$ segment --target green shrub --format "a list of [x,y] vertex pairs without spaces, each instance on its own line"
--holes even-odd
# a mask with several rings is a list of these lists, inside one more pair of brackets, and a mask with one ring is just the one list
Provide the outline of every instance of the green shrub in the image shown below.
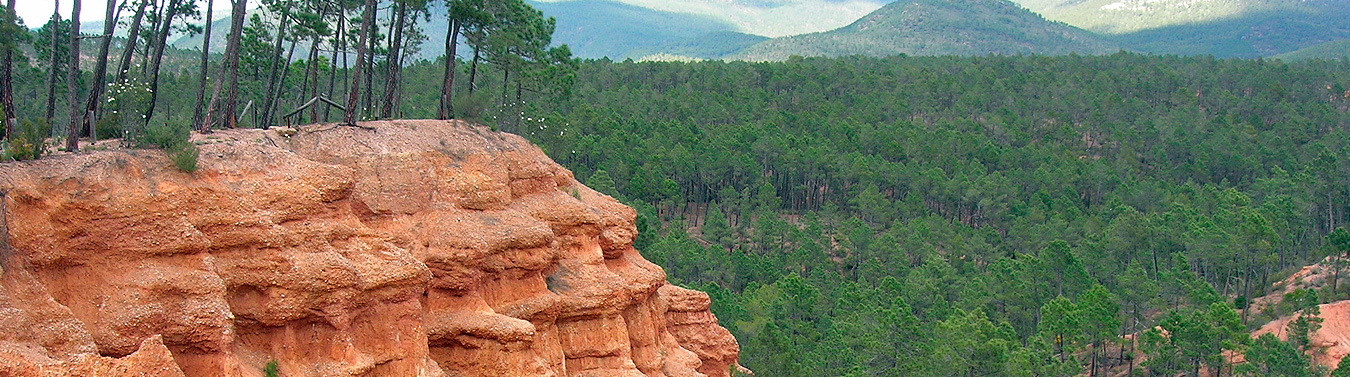
[[47,150],[46,137],[50,132],[50,126],[44,121],[25,120],[16,127],[12,136],[3,146],[3,150],[0,154],[0,160],[29,160],[39,158]]
[[105,140],[118,138],[122,138],[124,136],[124,129],[120,123],[121,118],[121,114],[109,114],[95,121],[95,127],[99,140]]
[[194,145],[190,143],[185,143],[166,150],[170,158],[174,163],[177,168],[181,171],[190,173],[197,170],[197,162],[199,154],[199,149]]
[[278,364],[276,360],[272,360],[265,364],[263,371],[266,377],[279,377]]
[[152,124],[145,128],[143,136],[138,140],[138,144],[143,147],[153,147],[163,149],[177,168],[181,171],[190,173],[196,171],[199,152],[197,147],[189,141],[191,131],[186,123],[170,123]]
[[454,118],[459,119],[477,122],[482,121],[489,108],[491,102],[490,98],[483,90],[475,93],[457,96],[454,100]]
[[187,143],[190,135],[190,131],[188,126],[184,124],[178,124],[162,123],[158,125],[149,125],[146,129],[142,140],[143,146],[152,146],[167,150],[171,149],[178,145]]

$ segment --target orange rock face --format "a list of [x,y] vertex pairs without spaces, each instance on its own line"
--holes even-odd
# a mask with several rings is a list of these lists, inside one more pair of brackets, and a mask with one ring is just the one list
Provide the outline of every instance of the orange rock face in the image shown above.
[[[1334,370],[1342,359],[1350,355],[1350,299],[1319,305],[1319,317],[1323,319],[1320,329],[1310,336],[1310,341],[1313,346],[1308,353],[1316,363],[1326,368]],[[1272,334],[1285,341],[1288,336],[1288,324],[1294,320],[1296,315],[1289,315],[1267,323],[1251,334],[1253,338],[1266,334]]]
[[113,150],[0,164],[0,191],[9,190],[7,208],[13,255],[6,259],[0,294],[0,376],[261,376],[268,361],[276,361],[282,376],[726,376],[736,364],[738,345],[709,312],[708,295],[667,284],[663,269],[645,260],[633,247],[635,211],[578,183],[569,173],[519,136],[443,121],[368,122],[361,127],[309,126],[290,136],[273,131],[231,130],[194,138],[201,150],[197,173],[179,173],[158,150]]

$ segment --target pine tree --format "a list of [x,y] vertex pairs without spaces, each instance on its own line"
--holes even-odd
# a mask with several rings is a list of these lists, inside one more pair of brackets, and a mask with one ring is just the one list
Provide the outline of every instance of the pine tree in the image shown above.
[[358,51],[357,56],[358,63],[353,74],[351,84],[349,87],[348,99],[343,122],[350,125],[355,125],[356,117],[356,110],[359,98],[362,79],[362,74],[369,74],[368,70],[364,69],[363,62],[367,59],[367,55],[372,52],[368,50],[367,45],[372,38],[374,31],[374,24],[376,0],[366,0],[362,18],[362,23],[360,37],[357,47]]
[[1040,335],[1047,343],[1052,345],[1061,362],[1067,361],[1068,355],[1074,352],[1071,347],[1075,342],[1082,328],[1082,318],[1078,306],[1061,295],[1041,306],[1041,321],[1037,328]]
[[109,21],[117,19],[115,11],[117,4],[116,0],[107,0],[103,33],[101,37],[98,58],[90,85],[90,91],[86,101],[86,118],[82,127],[87,128],[92,136],[96,134],[95,126],[96,118],[106,87],[105,81],[107,76],[108,56],[110,52],[110,47],[117,22]]
[[[214,86],[212,97],[206,109],[202,123],[198,126],[200,131],[207,132],[219,121],[223,123],[226,128],[234,128],[236,124],[235,105],[238,82],[238,69],[241,39],[247,5],[247,0],[233,0],[230,32],[227,38],[227,46],[224,54],[220,72]],[[223,86],[228,86],[223,100],[221,94]]]
[[[198,73],[198,81],[196,93],[196,104],[194,108],[193,119],[191,124],[196,125],[200,124],[203,120],[206,103],[205,93],[209,70],[210,48],[213,23],[212,8],[215,0],[207,0],[206,11],[203,21],[203,37],[201,67]],[[315,48],[317,51],[317,44]]]
[[1299,350],[1306,351],[1313,346],[1312,341],[1314,336],[1321,327],[1323,320],[1320,316],[1320,306],[1315,303],[1302,309],[1297,315],[1297,317],[1288,324],[1288,339],[1289,343]]
[[16,115],[13,100],[13,58],[14,52],[17,48],[17,42],[23,30],[19,27],[16,14],[14,12],[16,0],[8,0],[4,9],[0,11],[0,34],[0,116],[0,122],[4,122],[0,139],[10,138],[14,131]]
[[78,87],[80,47],[80,16],[81,0],[73,0],[71,20],[71,27],[69,35],[70,52],[66,78],[67,86],[67,97],[70,111],[69,112],[70,117],[67,131],[66,150],[72,152],[78,152],[78,140],[80,136],[81,115],[82,111],[78,101]]
[[731,230],[725,216],[717,203],[714,202],[708,206],[702,229],[703,236],[706,241],[719,245],[724,248],[730,247],[733,242]]
[[153,115],[158,98],[161,67],[164,53],[169,42],[168,38],[175,20],[181,15],[195,13],[196,2],[188,0],[168,0],[160,20],[161,24],[156,36],[154,53],[150,56],[149,77],[148,82],[150,86],[150,99],[143,115],[143,123],[148,125]]
[[1118,317],[1119,307],[1109,291],[1103,285],[1095,284],[1080,296],[1078,306],[1082,313],[1084,334],[1093,344],[1090,356],[1090,376],[1097,376],[1098,360],[1106,344],[1106,340],[1114,335],[1121,322]]
[[1350,357],[1343,357],[1338,363],[1335,369],[1331,372],[1330,377],[1350,377]]
[[622,195],[618,192],[613,179],[604,169],[599,169],[593,173],[587,179],[584,184],[588,187],[596,191],[618,199],[622,198]]

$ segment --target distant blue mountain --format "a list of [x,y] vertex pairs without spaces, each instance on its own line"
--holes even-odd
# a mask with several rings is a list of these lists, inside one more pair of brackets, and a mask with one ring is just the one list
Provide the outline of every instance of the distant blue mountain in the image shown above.
[[710,17],[664,12],[605,0],[582,0],[576,1],[543,3],[529,2],[546,15],[558,19],[554,37],[555,44],[568,44],[575,56],[586,58],[608,57],[612,59],[637,58],[654,53],[667,52],[666,47],[688,42],[715,32],[729,32],[735,29],[733,25]]

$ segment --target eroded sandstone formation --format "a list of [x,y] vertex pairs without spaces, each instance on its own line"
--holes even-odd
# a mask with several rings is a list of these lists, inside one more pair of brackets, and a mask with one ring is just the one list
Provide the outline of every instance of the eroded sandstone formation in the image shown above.
[[194,137],[201,150],[198,172],[179,173],[159,150],[111,150],[0,164],[0,190],[9,190],[7,205],[13,255],[5,260],[0,296],[0,376],[261,376],[268,361],[276,361],[282,376],[726,376],[737,360],[737,343],[710,313],[708,295],[667,284],[663,269],[645,260],[633,247],[635,211],[578,183],[572,175],[522,138],[462,124],[439,121],[366,122],[359,127],[314,124],[295,132],[232,130]]

